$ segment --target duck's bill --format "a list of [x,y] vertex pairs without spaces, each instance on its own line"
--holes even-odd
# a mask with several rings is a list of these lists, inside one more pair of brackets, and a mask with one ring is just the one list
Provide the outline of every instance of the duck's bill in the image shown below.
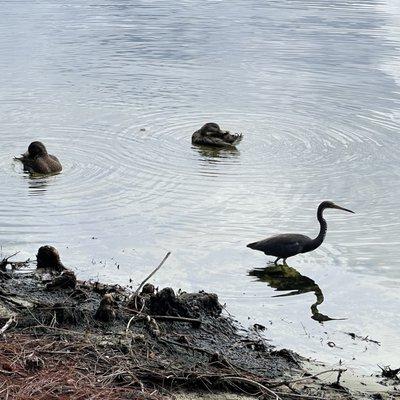
[[334,205],[334,208],[342,210],[348,212],[353,213],[355,212],[349,209],[347,209],[337,205]]

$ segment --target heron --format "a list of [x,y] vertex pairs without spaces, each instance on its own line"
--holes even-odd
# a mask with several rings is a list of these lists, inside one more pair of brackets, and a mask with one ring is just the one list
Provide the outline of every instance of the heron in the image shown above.
[[312,251],[319,247],[322,243],[324,241],[327,229],[327,225],[326,221],[323,217],[324,210],[328,208],[337,209],[352,213],[355,212],[337,205],[330,201],[324,201],[319,204],[317,211],[317,219],[320,225],[320,230],[318,236],[313,239],[305,235],[288,233],[290,234],[279,234],[247,245],[248,248],[264,252],[265,254],[277,257],[274,263],[276,265],[281,258],[283,262],[286,266],[286,259],[295,255]]
[[222,131],[218,124],[211,122],[203,125],[200,129],[193,133],[192,138],[192,144],[199,145],[215,147],[219,148],[224,147],[233,147],[240,142],[242,138],[242,134],[233,133],[233,134],[228,131]]

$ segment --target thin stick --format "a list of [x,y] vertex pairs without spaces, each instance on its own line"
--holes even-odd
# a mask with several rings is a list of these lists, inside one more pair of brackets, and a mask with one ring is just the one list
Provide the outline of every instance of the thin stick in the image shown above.
[[129,297],[132,298],[133,296],[137,296],[140,290],[149,279],[160,269],[169,256],[170,256],[171,252],[168,252],[161,262],[144,280],[139,286],[135,292]]
[[154,319],[164,321],[162,320],[170,321],[185,322],[200,325],[202,321],[199,319],[194,318],[190,318],[175,316],[170,316],[146,314],[141,313],[138,311],[127,309],[129,311],[133,311],[136,313],[137,319],[138,321],[146,319],[147,317],[148,316]]
[[165,343],[192,350],[193,351],[197,351],[211,356],[215,354],[214,353],[203,348],[198,347],[189,345],[187,344],[181,343],[167,339],[163,338],[159,338],[159,341]]
[[314,400],[326,400],[326,397],[322,397],[310,395],[299,394],[291,393],[289,394],[285,392],[278,392],[278,391],[275,393],[279,394],[286,395],[290,397],[295,397],[300,399],[301,400],[311,399]]
[[3,335],[6,330],[10,327],[12,323],[16,322],[16,320],[15,316],[12,316],[0,330],[0,335]]
[[325,374],[331,372],[336,372],[345,371],[347,370],[339,369],[331,369],[329,370],[323,371],[312,375],[297,379],[288,381],[284,381],[276,383],[271,383],[270,387],[276,387],[293,383],[295,383],[311,379],[315,378],[323,374]]
[[277,393],[258,382],[250,379],[236,376],[226,376],[222,378],[224,379],[235,380],[249,383],[255,385],[264,390],[275,397],[275,400],[282,400],[282,399]]
[[8,262],[9,259],[20,253],[20,251],[17,251],[17,252],[7,257],[3,258],[2,262]]
[[337,386],[341,386],[340,383],[340,379],[343,372],[347,371],[347,369],[339,369],[336,383]]
[[4,257],[0,262],[0,270],[3,270],[1,271],[6,272],[6,268],[7,264],[11,264],[8,260],[13,257],[19,253],[19,251],[7,257]]
[[134,319],[137,318],[137,315],[133,315],[135,316],[132,316],[128,322],[125,330],[125,334],[127,335],[129,331],[130,327],[131,324]]
[[167,320],[174,321],[191,323],[198,324],[200,325],[202,321],[199,319],[182,317],[174,316],[153,315],[152,315],[149,315],[153,318],[157,320]]

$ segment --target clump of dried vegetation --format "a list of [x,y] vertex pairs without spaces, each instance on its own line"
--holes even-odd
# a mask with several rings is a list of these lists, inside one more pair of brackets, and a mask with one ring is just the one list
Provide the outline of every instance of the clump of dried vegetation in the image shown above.
[[[43,400],[84,399],[163,399],[171,397],[180,390],[195,390],[240,392],[268,399],[352,399],[351,395],[341,386],[339,380],[343,370],[328,370],[312,376],[302,369],[300,357],[288,350],[276,351],[266,342],[257,329],[239,333],[236,322],[222,315],[222,308],[216,294],[175,292],[171,288],[157,289],[146,281],[165,263],[168,254],[157,268],[132,292],[118,286],[77,281],[73,273],[64,267],[55,269],[51,274],[34,271],[22,274],[3,272],[0,279],[0,398],[20,400],[31,399]],[[317,375],[334,374],[338,376],[336,386],[324,385],[317,381]],[[57,265],[61,265],[57,251]]]

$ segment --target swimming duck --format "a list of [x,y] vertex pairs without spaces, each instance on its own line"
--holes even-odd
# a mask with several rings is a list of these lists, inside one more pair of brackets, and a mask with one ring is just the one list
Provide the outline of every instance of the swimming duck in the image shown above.
[[200,129],[193,133],[192,138],[192,143],[196,145],[200,145],[218,147],[232,147],[239,143],[242,138],[242,134],[232,134],[228,131],[224,131],[220,129],[219,125],[213,122],[204,124]]
[[47,174],[60,172],[62,169],[61,163],[59,161],[55,156],[48,154],[45,146],[42,142],[34,141],[28,146],[28,151],[22,154],[21,157],[17,157],[14,159],[20,160],[23,164],[25,170],[31,173]]

